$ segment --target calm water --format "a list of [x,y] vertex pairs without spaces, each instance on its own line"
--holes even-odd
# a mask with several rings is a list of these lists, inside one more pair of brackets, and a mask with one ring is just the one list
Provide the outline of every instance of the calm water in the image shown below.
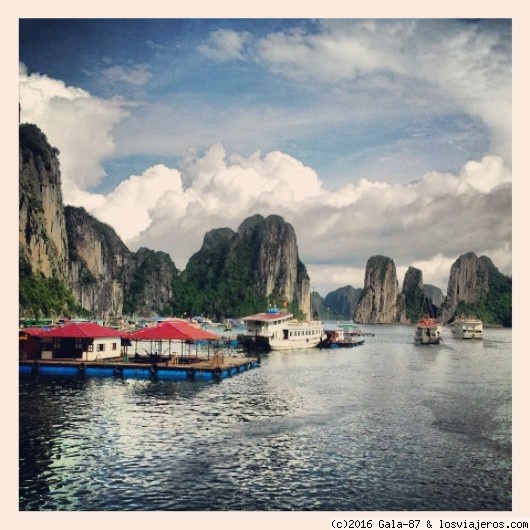
[[20,510],[245,510],[359,510],[382,511],[407,510],[511,510],[511,330],[486,330],[484,341],[455,341],[445,327],[441,346],[413,346],[413,327],[398,326],[362,326],[377,335],[352,350],[308,350],[297,352],[272,352],[262,359],[262,367],[216,383],[20,375]]

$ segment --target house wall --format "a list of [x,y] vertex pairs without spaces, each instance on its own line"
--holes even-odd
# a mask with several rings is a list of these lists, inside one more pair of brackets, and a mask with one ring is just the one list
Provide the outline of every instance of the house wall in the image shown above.
[[121,356],[121,340],[118,336],[113,338],[81,339],[68,338],[52,339],[47,339],[47,346],[43,340],[42,347],[42,359],[58,359],[86,361],[105,360],[103,359],[117,358]]
[[84,360],[92,361],[113,358],[121,357],[121,339],[117,336],[112,338],[100,338],[94,339],[92,346],[92,351],[88,351],[84,352]]

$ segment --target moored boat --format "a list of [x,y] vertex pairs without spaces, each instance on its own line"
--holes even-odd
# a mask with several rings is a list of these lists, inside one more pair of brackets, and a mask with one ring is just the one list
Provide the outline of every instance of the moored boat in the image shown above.
[[364,344],[364,340],[358,339],[359,335],[356,333],[349,332],[340,327],[329,327],[323,329],[326,336],[318,345],[320,348],[327,349],[350,348]]
[[415,344],[420,344],[424,345],[429,344],[439,344],[441,340],[441,328],[438,322],[434,318],[424,317],[417,323],[416,328],[414,339]]
[[481,320],[475,317],[458,316],[452,323],[452,333],[455,338],[464,339],[483,339],[483,324]]
[[321,321],[300,321],[294,318],[293,313],[275,308],[269,308],[266,312],[250,315],[242,319],[247,327],[246,333],[238,336],[238,341],[242,348],[248,351],[262,351],[315,348],[325,337]]

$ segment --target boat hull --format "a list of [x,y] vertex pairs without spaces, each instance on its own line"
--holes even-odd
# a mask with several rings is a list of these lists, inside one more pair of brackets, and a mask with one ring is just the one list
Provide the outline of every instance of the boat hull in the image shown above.
[[312,339],[290,340],[270,340],[270,350],[290,350],[305,349],[314,348],[318,346],[320,342],[320,338],[316,339]]
[[317,346],[322,349],[334,349],[351,348],[359,346],[364,344],[364,340],[357,340],[359,341],[347,342],[339,342],[323,341]]
[[283,339],[272,340],[267,337],[258,335],[249,336],[247,335],[240,335],[238,338],[238,343],[241,348],[249,352],[262,352],[305,349],[314,348],[318,346],[321,342],[320,338],[305,339],[295,340]]

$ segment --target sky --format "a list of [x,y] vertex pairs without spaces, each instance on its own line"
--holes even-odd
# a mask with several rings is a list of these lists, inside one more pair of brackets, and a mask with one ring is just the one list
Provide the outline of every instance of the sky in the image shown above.
[[409,265],[422,269],[424,282],[438,286],[445,294],[451,265],[466,252],[489,256],[502,273],[512,274],[512,28],[511,19],[268,19],[264,18],[212,19],[19,19],[19,94],[22,122],[36,123],[59,152],[64,203],[83,207],[100,220],[111,225],[133,252],[141,246],[169,253],[180,271],[200,248],[206,231],[226,226],[236,230],[245,218],[255,214],[279,214],[294,227],[301,261],[307,266],[312,288],[323,295],[342,286],[363,287],[366,261],[379,253],[395,260],[400,286]]

